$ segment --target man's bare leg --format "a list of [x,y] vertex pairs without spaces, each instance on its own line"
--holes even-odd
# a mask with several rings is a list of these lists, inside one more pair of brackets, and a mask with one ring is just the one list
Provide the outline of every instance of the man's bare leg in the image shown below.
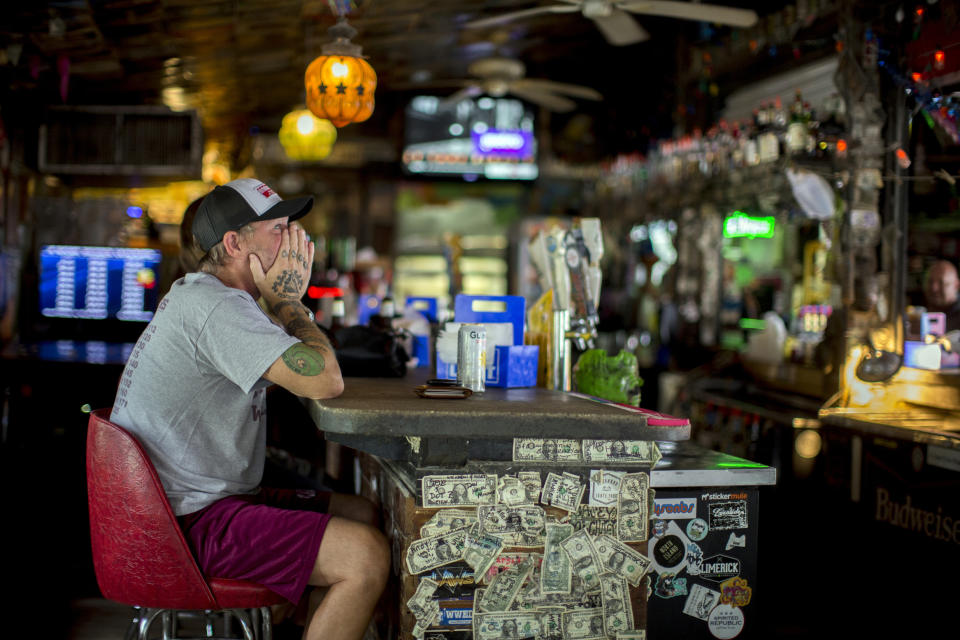
[[373,527],[340,517],[333,517],[328,523],[309,583],[314,586],[329,587],[322,601],[307,623],[304,636],[305,640],[358,640],[362,637],[386,583],[390,566],[390,546],[382,533]]

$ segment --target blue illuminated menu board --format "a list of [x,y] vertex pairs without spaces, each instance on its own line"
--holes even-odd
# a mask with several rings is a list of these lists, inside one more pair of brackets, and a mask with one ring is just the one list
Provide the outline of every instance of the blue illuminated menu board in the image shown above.
[[157,275],[161,259],[161,252],[155,249],[49,245],[41,248],[39,282],[40,312],[48,317],[87,319],[112,319],[147,322],[152,318],[157,305]]

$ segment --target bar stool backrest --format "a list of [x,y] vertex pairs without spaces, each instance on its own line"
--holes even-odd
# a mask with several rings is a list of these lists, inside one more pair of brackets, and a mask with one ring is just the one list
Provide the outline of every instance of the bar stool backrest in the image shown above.
[[101,409],[91,413],[88,425],[86,465],[92,549],[95,571],[99,587],[106,598],[139,607],[174,609],[217,609],[217,601],[195,561],[166,497],[163,487],[148,456],[134,436],[109,420],[110,409]]

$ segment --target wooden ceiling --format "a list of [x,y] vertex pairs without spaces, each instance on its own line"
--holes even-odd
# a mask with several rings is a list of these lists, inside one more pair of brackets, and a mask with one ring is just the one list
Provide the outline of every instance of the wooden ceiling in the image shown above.
[[[303,71],[329,39],[327,31],[336,18],[327,0],[64,0],[57,2],[21,2],[17,8],[6,8],[0,20],[0,104],[175,104],[198,110],[209,139],[231,141],[254,129],[275,132],[284,113],[304,100]],[[464,22],[543,4],[526,0],[355,0],[348,8],[347,18],[359,33],[354,39],[378,73],[377,113],[363,126],[368,135],[396,135],[396,114],[415,92],[452,93],[455,89],[430,88],[433,82],[466,78],[469,62],[493,55],[517,58],[527,66],[526,76],[580,84],[596,88],[607,98],[602,105],[583,105],[583,111],[623,132],[641,127],[669,127],[678,46],[697,38],[699,23],[638,15],[638,20],[652,35],[648,42],[619,48],[607,44],[593,24],[578,13],[537,16],[497,28],[463,29]],[[770,11],[782,2],[724,0],[723,4]]]

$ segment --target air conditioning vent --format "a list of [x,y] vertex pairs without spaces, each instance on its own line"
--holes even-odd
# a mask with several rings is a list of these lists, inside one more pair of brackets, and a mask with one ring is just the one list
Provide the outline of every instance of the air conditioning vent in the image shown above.
[[199,179],[201,174],[202,136],[199,120],[195,112],[172,112],[162,107],[105,107],[51,108],[40,131],[38,160],[40,170],[51,173],[81,175],[135,175],[190,179]]

